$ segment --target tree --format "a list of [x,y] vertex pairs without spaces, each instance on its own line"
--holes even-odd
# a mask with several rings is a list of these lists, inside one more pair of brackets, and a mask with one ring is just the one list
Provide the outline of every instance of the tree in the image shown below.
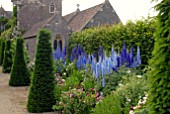
[[12,51],[11,47],[12,43],[11,45],[11,40],[7,39],[9,40],[6,40],[5,46],[4,57],[2,67],[2,71],[5,73],[10,73],[12,65]]
[[5,46],[5,40],[3,39],[1,39],[1,43],[0,54],[0,65],[4,64],[3,63],[4,54]]
[[30,81],[30,75],[29,71],[27,67],[26,61],[24,55],[24,46],[23,48],[24,39],[22,38],[17,38],[16,45],[14,60],[12,67],[11,73],[10,76],[9,85],[12,86],[25,86],[29,85]]
[[54,82],[53,67],[53,63],[52,48],[50,40],[51,38],[51,33],[46,30],[41,30],[39,33],[38,38],[38,42],[35,59],[35,66],[32,79],[31,82],[30,92],[29,93],[27,105],[27,110],[30,112],[36,113],[43,112],[48,112],[52,111],[52,108],[55,103],[54,94],[55,83]]
[[152,68],[149,79],[151,85],[150,89],[149,100],[150,114],[170,114],[170,17],[170,0],[163,0],[156,6],[156,10],[159,11],[157,18],[157,26],[158,24],[157,30],[155,34],[156,37],[154,47],[153,54],[152,52],[153,57],[150,61],[150,65]]

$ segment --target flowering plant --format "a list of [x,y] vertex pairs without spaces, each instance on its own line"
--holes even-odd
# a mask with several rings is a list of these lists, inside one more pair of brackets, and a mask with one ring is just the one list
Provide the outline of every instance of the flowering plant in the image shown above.
[[75,89],[70,89],[70,90],[66,92],[62,92],[59,104],[56,105],[52,108],[59,111],[61,111],[61,113],[80,114],[87,114],[91,112],[92,108],[94,108],[96,104],[96,102],[100,101],[101,97],[102,98],[98,92],[97,92],[92,88],[87,92],[84,91],[83,88],[78,88],[80,89],[73,88]]

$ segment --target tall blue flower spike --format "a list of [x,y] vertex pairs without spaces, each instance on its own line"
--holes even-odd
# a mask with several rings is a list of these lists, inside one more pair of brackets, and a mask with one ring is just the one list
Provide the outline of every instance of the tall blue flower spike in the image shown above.
[[82,51],[79,43],[78,45],[78,49],[77,49],[79,57],[81,54],[82,54],[81,50]]
[[92,67],[91,65],[92,74],[96,75],[96,56],[95,58],[93,54],[92,56],[92,65],[91,63]]
[[98,57],[102,57],[103,59],[103,47],[101,45],[100,48],[98,52]]
[[138,45],[137,52],[137,58],[136,58],[138,66],[141,64],[141,60],[140,53],[140,49]]
[[92,64],[91,55],[90,54],[88,55],[87,64]]
[[131,50],[131,54],[130,59],[131,57],[131,63],[135,62],[134,61],[134,47],[132,45]]
[[105,87],[105,77],[103,77],[102,80],[102,87]]

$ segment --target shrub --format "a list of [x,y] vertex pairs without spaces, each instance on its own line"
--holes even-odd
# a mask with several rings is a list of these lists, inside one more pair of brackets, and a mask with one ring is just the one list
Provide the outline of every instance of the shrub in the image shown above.
[[82,88],[77,89],[73,88],[75,89],[72,89],[66,92],[62,92],[60,100],[60,102],[56,104],[53,108],[56,110],[63,112],[61,113],[72,114],[89,114],[94,106],[95,106],[96,102],[96,98],[95,91],[93,90],[89,91],[88,94],[84,91],[83,90]]
[[157,12],[158,10],[157,23],[158,25],[156,33],[155,31],[156,40],[155,38],[155,43],[153,53],[152,52],[153,57],[150,62],[150,65],[152,68],[149,78],[149,81],[151,85],[150,89],[149,100],[150,114],[169,114],[170,112],[170,75],[169,77],[170,72],[169,67],[170,69],[170,17],[170,12],[169,14],[170,8],[170,1],[168,0],[161,0],[161,1],[156,7]]
[[99,104],[97,104],[93,110],[93,114],[121,114],[121,111],[120,100],[118,96],[119,95],[114,94],[110,94],[112,95],[108,95],[108,96],[104,98],[104,100],[99,102]]
[[124,81],[121,82],[123,83],[120,83],[118,88],[116,89],[115,93],[119,95],[121,103],[122,113],[123,114],[129,112],[131,106],[136,106],[140,98],[141,98],[146,94],[144,93],[148,91],[147,82],[144,76],[140,78],[135,75],[134,76],[126,77],[124,77]]
[[55,92],[55,85],[53,71],[53,63],[52,48],[50,40],[51,38],[51,33],[46,30],[40,30],[39,34],[38,35],[38,42],[35,59],[35,65],[32,79],[31,80],[31,84],[28,99],[27,105],[27,109],[28,111],[33,113],[48,112],[53,111],[52,108],[52,107],[55,103],[54,90]]
[[1,42],[0,55],[0,65],[4,64],[3,63],[4,54],[5,46],[5,40],[3,39],[2,38]]
[[15,52],[14,61],[12,67],[10,76],[9,85],[14,86],[25,86],[29,85],[30,81],[30,74],[28,70],[27,65],[25,60],[23,47],[24,39],[22,38],[17,38],[16,44],[16,48]]
[[12,58],[12,51],[11,47],[12,49],[12,44],[11,40],[6,40],[6,45],[5,43],[6,47],[5,45],[4,57],[2,67],[2,71],[5,73],[10,73],[12,65],[12,61],[13,63]]

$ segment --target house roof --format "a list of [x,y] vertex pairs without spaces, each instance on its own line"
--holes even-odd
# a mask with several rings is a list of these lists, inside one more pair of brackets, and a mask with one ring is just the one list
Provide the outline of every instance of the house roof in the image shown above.
[[52,17],[46,20],[39,22],[36,24],[23,35],[24,38],[29,38],[37,35],[38,31],[42,28],[43,28],[52,20],[54,16],[52,16]]
[[65,16],[64,17],[65,21],[66,20],[73,31],[81,31],[85,26],[95,15],[102,7],[104,4],[103,2],[102,4],[100,4],[98,5],[82,11],[77,12],[79,11],[77,11],[72,13]]

